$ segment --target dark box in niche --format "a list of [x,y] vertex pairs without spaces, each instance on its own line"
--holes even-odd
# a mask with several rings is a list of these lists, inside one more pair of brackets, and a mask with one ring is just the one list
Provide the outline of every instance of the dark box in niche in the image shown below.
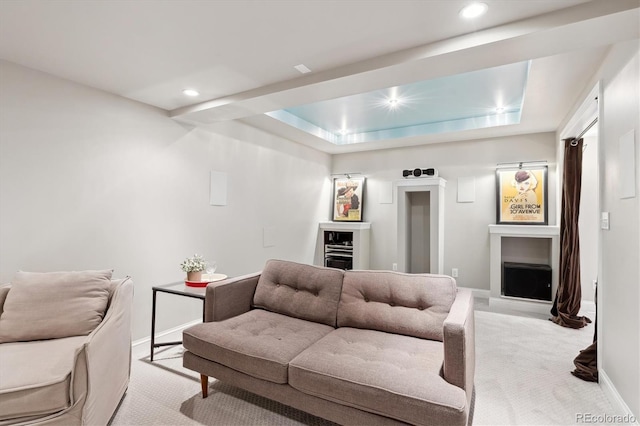
[[506,296],[548,301],[552,301],[552,271],[550,265],[507,262],[503,262],[502,273],[502,294]]
[[352,259],[348,258],[330,257],[325,260],[325,266],[345,270],[349,270],[353,269],[353,263]]

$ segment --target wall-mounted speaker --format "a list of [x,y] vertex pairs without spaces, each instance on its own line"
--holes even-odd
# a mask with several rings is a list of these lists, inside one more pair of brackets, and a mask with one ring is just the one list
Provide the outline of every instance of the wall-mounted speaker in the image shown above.
[[412,176],[415,177],[437,177],[438,175],[438,170],[433,168],[426,168],[422,169],[420,168],[416,168],[412,170],[406,169],[408,170],[403,170],[403,177],[407,178]]

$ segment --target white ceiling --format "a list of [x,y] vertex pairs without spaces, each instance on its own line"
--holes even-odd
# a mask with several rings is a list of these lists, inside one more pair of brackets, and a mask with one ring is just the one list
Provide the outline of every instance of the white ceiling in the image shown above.
[[[206,126],[234,118],[326,152],[344,152],[499,135],[555,130],[593,74],[610,43],[638,37],[639,0],[483,0],[490,6],[487,14],[473,22],[460,19],[457,12],[469,1],[451,0],[244,0],[84,1],[0,0],[0,58],[167,110],[173,118]],[[337,146],[286,125],[263,113],[330,99],[522,61],[532,59],[521,123],[496,130],[465,131],[379,141],[365,144]],[[187,87],[197,88],[201,94],[197,99],[184,97],[181,90]],[[302,76],[292,66],[303,63],[313,72]]]

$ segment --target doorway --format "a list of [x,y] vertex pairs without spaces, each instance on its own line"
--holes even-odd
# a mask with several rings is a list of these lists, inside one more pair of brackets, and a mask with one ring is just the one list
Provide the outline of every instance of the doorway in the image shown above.
[[598,134],[599,124],[599,109],[600,85],[596,84],[589,93],[561,133],[558,148],[557,162],[558,166],[558,189],[557,218],[559,224],[562,213],[561,209],[564,154],[563,148],[564,144],[563,139],[573,137],[583,139],[581,196],[578,229],[580,241],[580,276],[582,297],[581,310],[588,316],[595,314],[595,292],[594,283],[597,279],[599,270],[600,224],[600,179],[599,175],[600,167],[600,146]]
[[396,182],[395,190],[398,207],[397,226],[397,261],[398,271],[404,272],[442,274],[443,270],[444,238],[444,193],[446,182],[443,178],[431,178],[407,179]]
[[[599,220],[599,210],[600,202],[598,170],[599,155],[598,136],[598,125],[597,123],[583,135],[583,143],[582,180],[580,206],[580,213],[578,225],[580,240],[580,258],[582,301],[589,302],[585,305],[591,305],[595,303],[594,297],[595,289],[594,283],[597,282],[598,268]],[[586,306],[582,308],[589,311],[594,311],[594,306]]]
[[408,246],[408,273],[430,273],[430,192],[425,191],[423,192],[411,192],[407,194],[408,198],[407,219],[407,233],[409,237]]

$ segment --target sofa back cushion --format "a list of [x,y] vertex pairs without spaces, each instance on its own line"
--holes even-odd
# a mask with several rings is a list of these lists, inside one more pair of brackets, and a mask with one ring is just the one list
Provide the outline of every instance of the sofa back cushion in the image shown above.
[[341,292],[344,272],[338,269],[321,267],[280,260],[269,260],[260,276],[253,299],[253,306],[259,308],[297,318],[316,322],[336,327],[337,310]]
[[19,271],[14,277],[6,297],[0,319],[0,343],[60,338],[74,336],[87,335],[100,324],[104,316],[112,287],[111,280],[112,270],[84,271],[41,273]]
[[351,327],[376,330],[434,340],[443,341],[443,323],[456,296],[456,284],[454,279],[443,275],[421,274],[408,274],[385,271],[346,271],[338,311],[338,327]]

